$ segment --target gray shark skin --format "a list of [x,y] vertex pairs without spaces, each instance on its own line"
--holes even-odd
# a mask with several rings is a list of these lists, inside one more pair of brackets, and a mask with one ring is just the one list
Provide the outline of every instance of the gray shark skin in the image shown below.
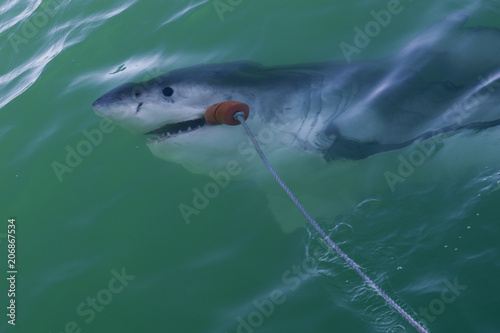
[[266,148],[270,156],[286,151],[296,155],[313,153],[327,160],[340,158],[361,159],[383,152],[402,148],[417,140],[423,140],[442,133],[474,128],[479,129],[500,125],[500,31],[484,27],[466,28],[467,15],[456,14],[435,25],[416,38],[391,58],[354,63],[338,62],[266,67],[253,62],[241,62],[201,65],[175,70],[146,82],[124,84],[112,90],[93,103],[95,112],[134,133],[153,135],[147,143],[153,154],[163,159],[181,164],[189,170],[200,173],[222,168],[218,158],[236,152],[245,153],[239,143],[246,140],[243,129],[223,125],[215,126],[207,125],[203,117],[205,110],[214,103],[232,100],[244,102],[250,106],[249,126],[257,133],[267,128],[272,129],[273,139]]

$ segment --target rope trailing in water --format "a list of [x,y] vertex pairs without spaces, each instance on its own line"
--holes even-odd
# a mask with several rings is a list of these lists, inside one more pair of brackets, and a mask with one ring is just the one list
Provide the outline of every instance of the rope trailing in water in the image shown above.
[[309,214],[272,167],[265,156],[252,132],[245,121],[243,112],[238,112],[234,114],[234,118],[240,122],[254,145],[259,155],[263,162],[275,179],[306,218],[309,222],[318,232],[329,245],[333,249],[346,261],[349,266],[353,269],[377,292],[415,328],[420,333],[426,333],[429,332],[415,320],[403,309],[394,301],[377,285],[370,279],[352,259],[339,248],[337,244],[333,242],[330,238],[318,224]]

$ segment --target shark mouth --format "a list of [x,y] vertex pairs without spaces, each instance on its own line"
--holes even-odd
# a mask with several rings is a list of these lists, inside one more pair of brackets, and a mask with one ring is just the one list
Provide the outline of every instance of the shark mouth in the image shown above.
[[151,143],[163,141],[169,138],[173,137],[190,132],[194,131],[206,125],[207,125],[205,118],[199,118],[201,119],[196,119],[177,123],[173,124],[168,124],[161,127],[155,130],[145,133],[156,136],[148,140],[148,143]]

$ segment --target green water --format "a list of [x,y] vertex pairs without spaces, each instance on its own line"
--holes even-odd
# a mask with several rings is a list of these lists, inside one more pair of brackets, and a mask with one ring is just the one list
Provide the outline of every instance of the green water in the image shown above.
[[[0,41],[0,154],[0,269],[0,332],[415,332],[412,328],[335,255],[325,251],[315,237],[302,228],[284,233],[274,216],[289,213],[292,219],[301,220],[300,212],[271,211],[265,191],[252,180],[231,183],[186,225],[178,205],[191,202],[194,188],[202,188],[211,180],[154,157],[145,145],[145,138],[105,124],[92,111],[91,103],[106,91],[128,80],[141,80],[174,69],[201,63],[251,60],[270,65],[336,60],[346,61],[339,44],[354,40],[354,26],[362,26],[373,19],[369,11],[387,8],[391,1],[228,1],[40,1],[15,1],[1,4]],[[340,161],[333,167],[335,179],[303,181],[296,191],[302,195],[323,191],[322,183],[331,182],[330,195],[354,200],[339,203],[333,214],[315,216],[336,242],[392,297],[418,320],[426,320],[430,332],[500,332],[499,245],[500,181],[499,128],[479,132],[465,131],[446,138],[439,150],[391,192],[384,179],[384,171],[396,171],[402,156],[406,158],[418,147],[413,146],[360,161]],[[464,8],[471,12],[470,24],[499,28],[499,1],[401,1],[401,10],[359,54],[353,55],[353,61],[390,56],[427,27]],[[8,218],[16,218],[16,326],[8,324],[7,232]],[[85,156],[69,156],[71,151],[83,151]]]

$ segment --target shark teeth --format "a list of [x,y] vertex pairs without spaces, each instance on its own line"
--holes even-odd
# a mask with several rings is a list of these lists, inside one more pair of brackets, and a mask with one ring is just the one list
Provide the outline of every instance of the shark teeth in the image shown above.
[[154,131],[145,134],[155,134],[156,136],[150,139],[148,139],[148,143],[152,143],[159,142],[166,140],[170,138],[185,134],[196,130],[206,125],[205,119],[197,119],[199,120],[194,120],[176,124],[167,125]]

